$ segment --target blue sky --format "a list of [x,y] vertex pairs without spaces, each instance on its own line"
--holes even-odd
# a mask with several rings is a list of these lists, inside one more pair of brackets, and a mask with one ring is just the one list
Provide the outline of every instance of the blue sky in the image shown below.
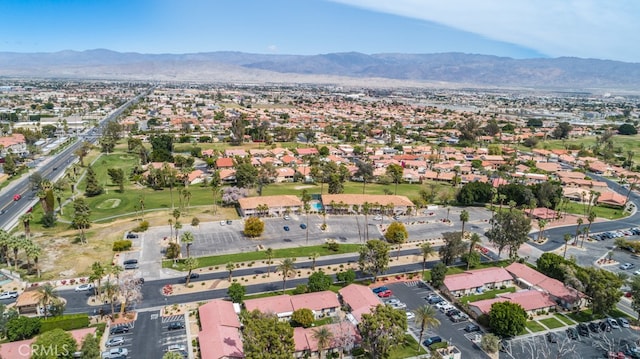
[[426,53],[457,52],[486,54],[518,58],[570,56],[640,62],[640,50],[636,40],[640,30],[640,1],[633,0],[330,0],[0,0],[0,51],[23,52],[52,52],[64,50],[84,50],[100,48],[123,52],[156,53],[186,53],[220,51],[238,51],[255,53],[308,54],[355,51],[366,53]]

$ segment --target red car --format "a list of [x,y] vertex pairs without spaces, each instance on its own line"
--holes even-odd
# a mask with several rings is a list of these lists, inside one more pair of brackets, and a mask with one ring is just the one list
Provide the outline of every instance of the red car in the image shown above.
[[386,290],[377,294],[379,298],[384,298],[392,296],[393,294],[391,290]]
[[21,195],[20,194],[16,194],[13,196],[13,200],[16,201],[20,200],[21,199]]

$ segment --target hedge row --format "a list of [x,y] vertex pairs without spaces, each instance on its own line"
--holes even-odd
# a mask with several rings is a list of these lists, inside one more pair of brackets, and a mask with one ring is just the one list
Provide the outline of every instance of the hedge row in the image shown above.
[[61,316],[47,318],[42,320],[41,321],[40,334],[53,329],[58,328],[65,330],[65,331],[89,327],[89,318],[87,314],[70,314]]
[[132,245],[132,241],[130,240],[115,240],[113,244],[113,251],[117,252],[121,251],[125,251],[130,249]]

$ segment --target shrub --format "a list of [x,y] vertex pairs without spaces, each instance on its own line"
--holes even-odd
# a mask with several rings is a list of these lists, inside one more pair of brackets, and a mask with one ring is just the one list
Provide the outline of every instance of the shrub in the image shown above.
[[58,328],[65,330],[72,330],[81,328],[85,328],[89,326],[89,318],[87,314],[69,314],[55,317],[51,317],[46,319],[41,320],[40,334],[53,329]]
[[149,229],[149,222],[145,220],[140,222],[137,227],[136,227],[131,231],[136,232],[143,232]]
[[132,245],[132,241],[130,240],[116,240],[113,244],[113,251],[117,252],[129,250],[130,249]]

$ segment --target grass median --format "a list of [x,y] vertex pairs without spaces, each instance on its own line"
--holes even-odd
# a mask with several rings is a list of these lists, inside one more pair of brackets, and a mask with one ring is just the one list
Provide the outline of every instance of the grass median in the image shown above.
[[[359,244],[340,244],[337,251],[330,250],[326,245],[290,248],[274,249],[272,260],[288,258],[311,257],[314,253],[318,253],[319,257],[331,255],[351,253],[357,253],[361,245]],[[265,251],[256,251],[213,256],[198,257],[198,268],[211,267],[215,268],[217,266],[225,265],[229,263],[262,261],[257,265],[261,266],[266,265],[267,257]],[[179,270],[185,270],[182,260],[177,260],[174,267],[174,260],[163,260],[163,268],[171,268]],[[250,268],[253,264],[247,264]]]

